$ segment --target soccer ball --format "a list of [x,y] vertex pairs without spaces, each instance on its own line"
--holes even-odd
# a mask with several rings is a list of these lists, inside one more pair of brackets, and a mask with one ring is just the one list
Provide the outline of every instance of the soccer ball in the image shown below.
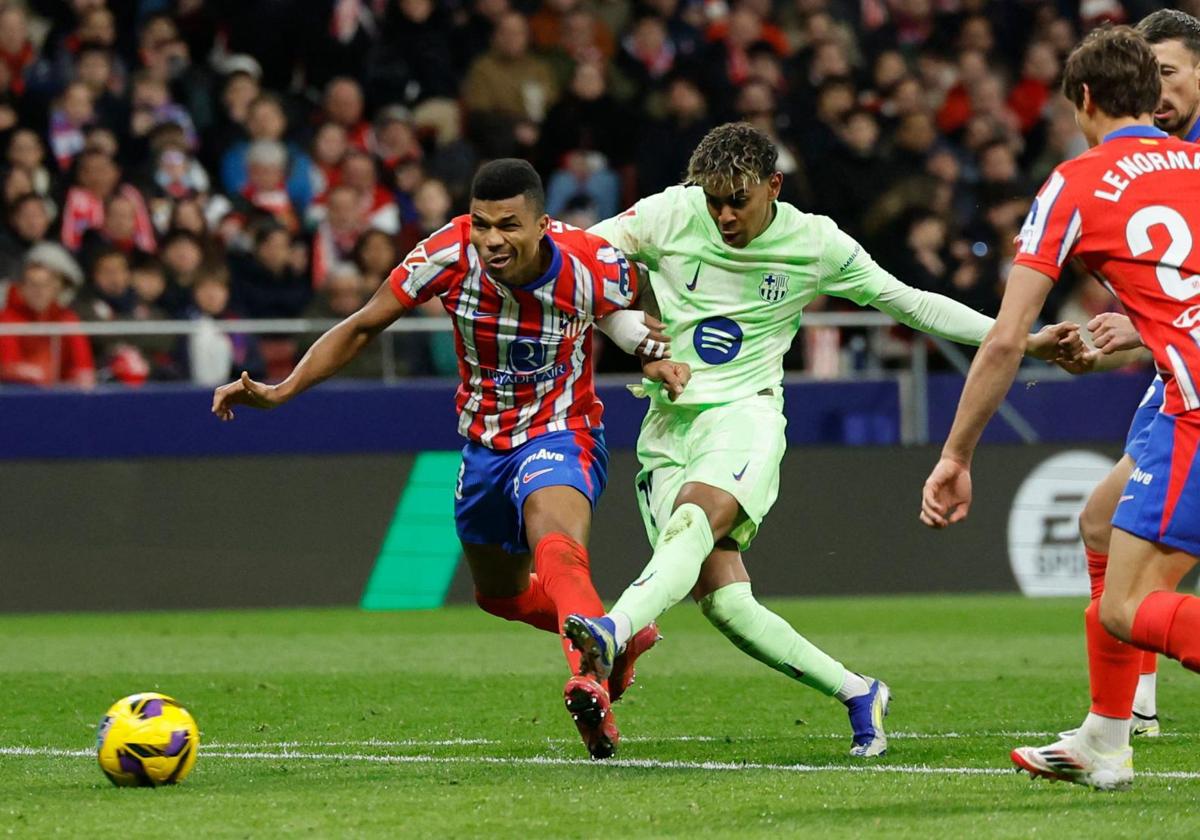
[[124,697],[111,706],[101,721],[97,731],[97,749],[100,768],[116,786],[158,786],[182,782],[195,764],[199,742],[197,725],[190,713],[171,697],[156,692],[145,692]]

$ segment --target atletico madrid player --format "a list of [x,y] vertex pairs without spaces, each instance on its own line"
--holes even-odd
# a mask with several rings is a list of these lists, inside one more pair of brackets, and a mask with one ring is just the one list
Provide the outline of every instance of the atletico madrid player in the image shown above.
[[1150,45],[1132,29],[1121,27],[1093,31],[1067,59],[1062,90],[1075,106],[1077,121],[1092,150],[1057,167],[1036,197],[1022,230],[1020,250],[1006,287],[1001,313],[973,363],[943,455],[924,486],[921,520],[938,529],[966,518],[971,500],[970,461],[983,429],[1011,384],[1026,340],[1024,331],[1035,318],[1068,259],[1076,258],[1110,285],[1127,310],[1164,379],[1164,404],[1149,426],[1145,446],[1115,509],[1103,595],[1093,600],[1086,613],[1093,709],[1079,730],[1046,747],[1014,749],[1012,761],[1031,774],[1070,781],[1102,789],[1126,789],[1134,780],[1129,727],[1137,670],[1144,649],[1165,654],[1200,672],[1200,598],[1175,592],[1175,588],[1200,555],[1200,393],[1200,262],[1192,233],[1200,224],[1200,149],[1154,127],[1153,116],[1160,103],[1159,68]]
[[[456,396],[460,433],[467,438],[455,493],[456,527],[476,586],[476,601],[486,612],[556,633],[568,613],[603,610],[590,578],[586,546],[593,507],[605,486],[607,461],[600,402],[593,385],[591,324],[596,323],[627,351],[642,353],[653,376],[675,395],[686,385],[687,367],[663,359],[667,339],[657,321],[627,310],[639,295],[639,274],[623,254],[599,237],[548,218],[540,179],[528,162],[508,158],[484,165],[474,178],[469,215],[459,216],[417,246],[363,308],[321,336],[286,380],[272,387],[243,377],[216,390],[212,410],[223,420],[232,419],[234,405],[272,409],[335,374],[391,323],[418,305],[437,297],[453,320],[461,381]],[[594,679],[572,675],[564,690],[566,703],[593,758],[605,758],[614,753],[619,736],[610,707],[632,680],[633,660],[657,639],[657,628],[649,628],[629,650],[620,671],[605,685]],[[564,643],[572,674],[578,674],[579,655]]]

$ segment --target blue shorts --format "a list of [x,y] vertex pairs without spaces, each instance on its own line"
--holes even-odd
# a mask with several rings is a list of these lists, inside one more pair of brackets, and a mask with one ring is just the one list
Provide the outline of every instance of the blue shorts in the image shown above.
[[471,441],[462,449],[462,461],[455,493],[455,517],[458,536],[463,543],[500,545],[512,555],[529,552],[524,533],[523,508],[526,498],[536,490],[553,486],[571,486],[587,497],[593,508],[606,486],[608,454],[602,429],[552,432],[539,435],[511,450],[493,450]]
[[1197,460],[1197,448],[1200,443],[1200,413],[1194,411],[1184,415],[1171,415],[1159,412],[1148,428],[1145,446],[1138,458],[1136,466],[1121,496],[1112,522],[1113,526],[1145,540],[1164,544],[1200,557],[1200,464]]
[[1149,434],[1149,428],[1155,417],[1159,412],[1164,401],[1164,383],[1160,375],[1156,374],[1140,402],[1130,425],[1125,444],[1125,453],[1136,463],[1145,447]]

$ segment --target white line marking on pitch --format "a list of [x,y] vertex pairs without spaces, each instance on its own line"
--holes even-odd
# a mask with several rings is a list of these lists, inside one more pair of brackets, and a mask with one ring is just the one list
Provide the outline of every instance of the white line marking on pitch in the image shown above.
[[[297,752],[288,750],[272,752],[232,751],[210,750],[204,750],[207,757],[238,760],[301,761],[353,761],[387,764],[534,766],[582,766],[669,770],[695,770],[733,772],[753,770],[800,773],[835,772],[886,773],[920,775],[967,775],[988,776],[1011,775],[1015,770],[990,767],[933,767],[926,765],[878,764],[861,765],[833,764],[775,764],[748,762],[686,761],[643,759],[611,759],[600,763],[581,758],[566,758],[546,756],[520,757],[347,754]],[[94,751],[28,747],[0,747],[0,756],[43,757],[92,757]],[[1200,779],[1200,772],[1166,771],[1139,773],[1140,778],[1192,780]]]

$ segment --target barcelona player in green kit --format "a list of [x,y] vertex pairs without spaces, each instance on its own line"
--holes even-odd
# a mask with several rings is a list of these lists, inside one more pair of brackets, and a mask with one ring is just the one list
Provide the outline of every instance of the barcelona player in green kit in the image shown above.
[[[604,617],[569,615],[562,629],[582,655],[584,672],[606,676],[617,653],[634,634],[691,592],[712,624],[742,650],[772,668],[846,704],[853,729],[852,756],[882,755],[888,745],[882,724],[890,696],[886,684],[847,669],[754,599],[741,552],[748,548],[778,493],[780,463],[785,450],[781,362],[800,326],[803,308],[819,294],[835,295],[879,309],[911,327],[963,343],[979,345],[994,321],[948,298],[908,287],[880,268],[860,246],[826,217],[806,214],[778,199],[783,177],[776,169],[777,151],[767,136],[744,122],[717,127],[704,138],[691,157],[687,183],[642,200],[624,214],[600,223],[591,230],[651,269],[651,286],[672,344],[673,360],[650,364],[687,364],[692,375],[683,394],[670,394],[648,380],[642,388],[651,401],[637,444],[641,470],[637,483],[640,509],[654,553],[647,567]],[[1031,338],[1029,354],[1052,360],[1071,330],[1056,325]]]

